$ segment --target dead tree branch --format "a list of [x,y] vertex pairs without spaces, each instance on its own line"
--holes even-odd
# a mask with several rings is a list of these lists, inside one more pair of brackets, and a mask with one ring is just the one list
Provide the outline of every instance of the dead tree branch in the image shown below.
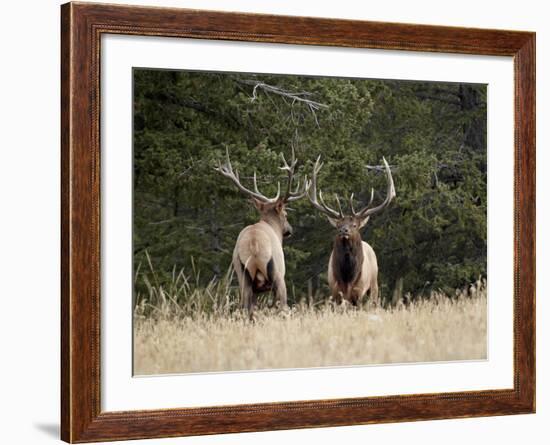
[[306,91],[298,91],[298,92],[286,90],[282,88],[264,83],[264,82],[253,80],[239,80],[239,82],[248,85],[253,86],[251,101],[255,101],[258,97],[258,91],[261,90],[268,94],[275,94],[291,101],[291,106],[297,103],[305,105],[313,115],[313,116],[318,127],[319,125],[316,114],[317,111],[321,109],[326,109],[330,107],[325,104],[315,101],[309,98],[313,94]]

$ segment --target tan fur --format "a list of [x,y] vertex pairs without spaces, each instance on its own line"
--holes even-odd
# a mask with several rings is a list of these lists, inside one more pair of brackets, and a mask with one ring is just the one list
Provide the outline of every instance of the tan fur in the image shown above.
[[268,198],[259,192],[255,172],[253,178],[254,190],[244,187],[240,181],[238,173],[233,169],[230,159],[228,150],[226,150],[226,164],[219,163],[216,170],[233,182],[241,192],[251,197],[254,205],[260,214],[260,221],[243,229],[238,236],[233,253],[233,267],[238,278],[243,308],[247,309],[252,320],[258,292],[273,291],[279,301],[281,309],[287,309],[287,300],[286,285],[284,280],[285,270],[284,255],[282,245],[283,237],[290,236],[292,232],[292,228],[288,222],[285,208],[286,204],[303,198],[307,191],[307,180],[303,181],[301,189],[299,183],[293,191],[292,184],[297,162],[294,151],[292,146],[292,158],[289,164],[281,152],[283,165],[280,169],[287,172],[287,182],[286,191],[281,196],[281,183],[277,184],[277,195],[273,198]]
[[[290,230],[286,217],[286,212],[283,204],[267,205],[255,203],[261,214],[261,220],[255,224],[245,227],[238,236],[233,253],[233,266],[238,278],[243,308],[247,308],[252,319],[256,302],[256,294],[261,292],[274,291],[281,307],[285,308],[287,304],[286,284],[284,280],[285,274],[285,265],[284,254],[282,245],[284,232]],[[268,265],[272,260],[271,275]],[[246,276],[247,271],[250,279]]]
[[285,271],[284,255],[282,247],[282,237],[278,236],[272,226],[264,220],[246,227],[241,232],[237,240],[234,251],[233,257],[246,267],[252,280],[257,279],[266,282],[269,278],[267,266],[270,260],[273,258],[273,269],[284,277]]

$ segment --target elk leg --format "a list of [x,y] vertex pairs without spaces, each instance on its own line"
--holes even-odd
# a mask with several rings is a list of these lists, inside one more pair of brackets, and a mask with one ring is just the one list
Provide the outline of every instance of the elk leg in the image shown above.
[[369,292],[369,295],[370,299],[374,305],[378,305],[380,303],[379,300],[379,293],[377,280],[375,280],[371,285]]
[[363,305],[364,298],[365,294],[367,291],[362,287],[358,284],[351,289],[351,302],[353,306],[360,309]]
[[277,275],[274,280],[273,285],[275,293],[276,298],[280,301],[280,309],[283,310],[287,308],[287,295],[286,284],[284,278],[279,275]]
[[238,259],[234,261],[234,269],[235,269],[239,285],[240,294],[241,298],[241,304],[242,308],[250,311],[250,307],[253,296],[252,281],[250,275],[241,262]]
[[332,297],[335,304],[338,305],[342,304],[342,303],[344,299],[344,293],[340,290],[338,288],[334,288],[332,292]]
[[253,290],[252,281],[249,274],[246,269],[242,275],[242,284],[240,283],[242,303],[243,309],[247,310],[249,317],[250,321],[254,321],[254,310],[256,305],[257,297]]
[[256,305],[257,299],[257,295],[253,292],[251,290],[248,300],[248,309],[249,317],[250,321],[254,322],[254,312]]

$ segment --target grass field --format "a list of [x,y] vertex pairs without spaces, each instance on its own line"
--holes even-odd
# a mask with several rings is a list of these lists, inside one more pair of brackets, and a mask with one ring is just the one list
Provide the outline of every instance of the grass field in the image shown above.
[[240,311],[219,311],[190,314],[175,303],[165,298],[162,307],[146,314],[143,307],[137,307],[134,316],[134,375],[285,368],[297,368],[415,362],[486,359],[486,345],[487,295],[484,287],[467,296],[465,292],[453,299],[434,293],[431,298],[388,309],[380,307],[365,307],[359,310],[323,305],[314,308],[299,304],[286,314],[267,309],[257,310],[256,323],[250,323]]

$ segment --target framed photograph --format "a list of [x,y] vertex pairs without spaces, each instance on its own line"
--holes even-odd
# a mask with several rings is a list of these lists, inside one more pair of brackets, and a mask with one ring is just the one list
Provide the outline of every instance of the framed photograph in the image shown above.
[[535,33],[524,32],[69,2],[62,6],[62,139],[62,319],[61,438],[70,443],[529,413],[535,412]]

